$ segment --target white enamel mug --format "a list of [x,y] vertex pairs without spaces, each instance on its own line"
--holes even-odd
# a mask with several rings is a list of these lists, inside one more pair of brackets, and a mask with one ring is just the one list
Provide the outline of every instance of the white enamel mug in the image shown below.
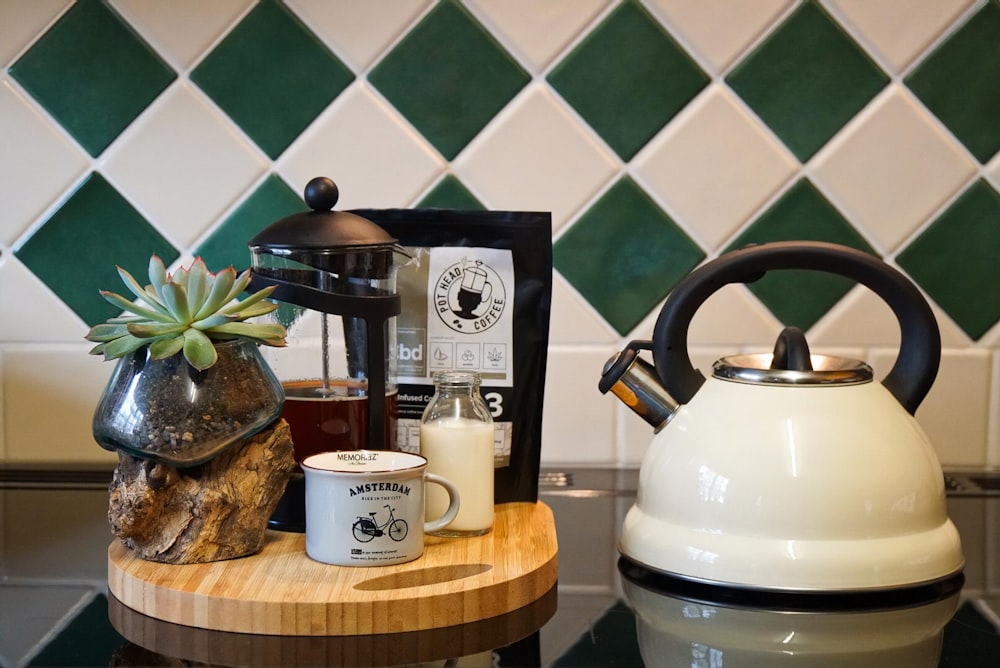
[[[460,501],[458,489],[449,480],[427,472],[427,460],[419,455],[396,451],[356,450],[325,452],[307,457],[302,463],[306,488],[306,551],[309,557],[324,563],[346,566],[379,566],[397,564],[417,559],[423,553],[425,533],[442,529],[454,520],[458,512]],[[425,523],[424,487],[426,483],[438,484],[448,492],[450,500],[447,510],[440,518]]]

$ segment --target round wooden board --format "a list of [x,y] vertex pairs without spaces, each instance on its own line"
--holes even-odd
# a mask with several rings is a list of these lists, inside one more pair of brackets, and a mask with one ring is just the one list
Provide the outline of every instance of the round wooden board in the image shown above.
[[413,562],[391,566],[359,568],[333,566],[314,561],[306,555],[304,534],[269,531],[263,551],[251,557],[200,564],[173,565],[141,560],[116,540],[109,548],[109,590],[123,604],[150,617],[188,626],[241,633],[300,636],[362,635],[423,630],[473,622],[513,611],[542,597],[556,583],[558,572],[558,548],[552,511],[543,503],[498,504],[493,531],[483,536],[467,538],[426,537],[424,555]]
[[507,646],[530,636],[552,618],[557,608],[557,584],[539,599],[521,608],[499,616],[454,626],[390,634],[326,636],[287,636],[237,633],[180,625],[146,616],[123,605],[112,594],[108,602],[109,618],[115,630],[131,643],[119,649],[116,655],[118,666],[166,665],[164,658],[191,662],[199,665],[260,667],[291,666],[408,666],[459,658]]

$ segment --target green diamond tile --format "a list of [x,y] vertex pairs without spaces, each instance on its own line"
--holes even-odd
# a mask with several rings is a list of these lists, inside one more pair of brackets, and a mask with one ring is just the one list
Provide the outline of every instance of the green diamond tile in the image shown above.
[[281,218],[307,209],[301,196],[294,191],[279,177],[272,174],[267,177],[242,204],[219,225],[195,250],[195,255],[202,257],[210,271],[216,272],[232,265],[240,272],[251,265],[251,257],[248,245],[249,240],[266,227]]
[[530,80],[530,76],[462,6],[453,0],[445,0],[436,6],[369,74],[368,80],[449,160],[455,157],[475,136]]
[[617,8],[562,61],[546,78],[558,92],[608,144],[625,161],[630,159],[708,84],[709,78],[641,5],[631,0]]
[[332,100],[336,98],[354,79],[353,73],[283,5],[273,0],[263,0],[243,19],[191,74],[191,79],[217,103],[270,158],[277,158]]
[[660,302],[681,278],[698,265],[706,255],[635,182],[627,177],[618,182],[590,209],[581,216],[553,245],[554,266],[621,335],[627,334]]
[[[733,250],[749,244],[779,241],[821,241],[841,244],[876,255],[875,251],[861,236],[807,180],[801,180],[789,190],[734,241],[726,250]],[[807,330],[848,292],[855,283],[843,277],[806,270],[783,270],[770,273],[748,286],[785,326],[795,326]]]
[[941,121],[945,124],[976,158],[986,164],[1000,149],[1000,1],[991,0],[922,62],[905,80],[906,84]]
[[888,82],[888,78],[816,2],[807,2],[794,13],[727,77],[727,82],[802,162],[808,160],[849,120],[871,100]]
[[126,289],[118,276],[115,265],[120,265],[137,277],[145,277],[150,256],[157,253],[169,266],[179,255],[176,249],[161,235],[98,173],[93,173],[72,195],[14,254],[22,262],[90,326],[117,315],[120,311],[99,297],[99,290],[109,290],[123,294]]
[[175,78],[175,74],[136,33],[103,3],[96,0],[82,0],[72,6],[10,69],[10,73],[80,144],[92,156],[97,157]]
[[910,245],[897,257],[897,262],[930,297],[975,341],[1000,320],[1000,195],[984,181],[978,181],[964,193]]
[[447,175],[419,202],[418,207],[423,208],[436,208],[470,210],[481,210],[485,208],[481,202],[453,175]]

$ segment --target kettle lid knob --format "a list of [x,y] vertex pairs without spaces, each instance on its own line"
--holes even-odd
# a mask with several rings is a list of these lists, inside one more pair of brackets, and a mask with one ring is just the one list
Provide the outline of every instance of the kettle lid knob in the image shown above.
[[803,331],[799,327],[789,326],[782,331],[776,341],[772,356],[771,369],[803,371],[813,371],[810,350]]

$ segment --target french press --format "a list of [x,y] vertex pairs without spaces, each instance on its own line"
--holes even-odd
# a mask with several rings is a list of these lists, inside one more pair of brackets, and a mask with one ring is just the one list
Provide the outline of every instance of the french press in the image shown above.
[[[332,211],[339,197],[339,188],[329,178],[316,177],[305,186],[304,199],[311,210],[282,218],[259,233],[249,243],[252,256],[252,289],[276,286],[271,296],[280,306],[269,316],[287,328],[288,348],[270,352],[266,359],[282,383],[286,398],[282,415],[290,425],[297,461],[323,451],[367,449],[396,449],[396,349],[395,318],[401,311],[401,300],[396,291],[397,258],[409,256],[385,230],[366,218],[344,211]],[[304,532],[304,480],[301,471],[295,472],[270,522],[271,528]]]

